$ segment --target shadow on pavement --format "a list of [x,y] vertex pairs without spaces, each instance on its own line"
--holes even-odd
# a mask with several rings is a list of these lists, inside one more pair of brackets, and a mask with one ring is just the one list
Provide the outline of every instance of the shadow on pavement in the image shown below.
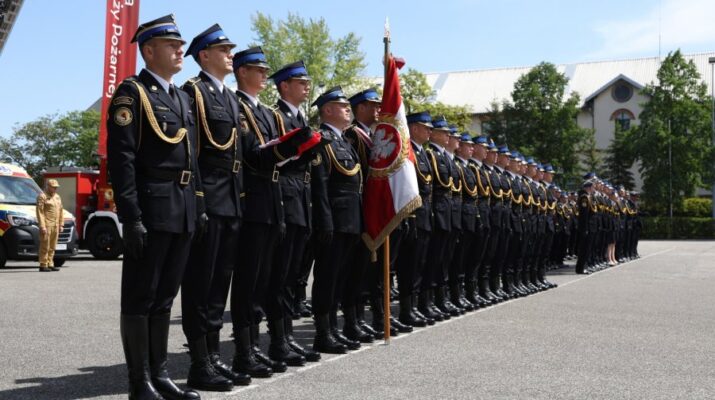
[[[127,369],[125,363],[109,366],[99,366],[83,367],[78,369],[79,373],[75,374],[56,377],[36,377],[16,379],[14,384],[21,385],[33,384],[33,386],[0,391],[0,400],[40,400],[45,399],[60,400],[83,399],[114,395],[122,395],[126,396],[128,388],[127,377]],[[169,373],[174,380],[184,380],[188,372],[189,364],[189,356],[184,353],[170,353],[168,357]]]

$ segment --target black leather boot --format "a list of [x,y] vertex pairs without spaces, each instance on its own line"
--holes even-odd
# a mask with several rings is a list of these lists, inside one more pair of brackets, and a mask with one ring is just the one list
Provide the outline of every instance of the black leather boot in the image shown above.
[[418,318],[426,321],[427,325],[433,325],[435,324],[435,320],[426,316],[418,309],[419,301],[419,294],[415,294],[413,295],[412,296],[412,310],[413,314]]
[[349,339],[342,333],[338,327],[338,323],[337,310],[330,313],[329,317],[330,329],[332,336],[339,342],[346,346],[347,350],[355,350],[360,349],[361,345],[359,341]]
[[448,288],[444,287],[437,287],[435,290],[435,299],[434,303],[439,310],[444,314],[447,314],[455,317],[461,315],[463,310],[460,308],[458,308],[448,300],[449,296],[449,292]]
[[206,333],[206,342],[209,355],[209,360],[216,371],[228,379],[232,381],[234,385],[245,386],[251,384],[251,376],[244,373],[237,373],[232,371],[231,367],[226,364],[221,360],[220,353],[220,331],[215,331]]
[[452,298],[452,302],[459,308],[460,308],[466,312],[472,311],[476,309],[476,306],[466,299],[465,295],[464,282],[462,278],[455,287],[454,284],[450,289],[451,294]]
[[149,344],[148,319],[146,316],[124,315],[120,315],[120,332],[127,366],[129,382],[129,391],[128,395],[130,400],[158,400],[163,399],[153,385],[149,373]]
[[489,283],[490,289],[493,294],[497,299],[498,302],[504,301],[508,299],[507,295],[500,290],[501,280],[499,276],[489,277]]
[[428,320],[430,319],[434,321],[443,321],[444,319],[441,313],[435,313],[432,309],[431,305],[431,300],[429,290],[422,290],[418,296],[418,308],[419,312],[423,314]]
[[167,353],[170,318],[170,313],[149,317],[149,355],[151,378],[153,384],[157,391],[165,398],[169,400],[185,400],[200,399],[200,395],[196,392],[192,390],[183,390],[178,387],[169,376],[167,369]]
[[298,343],[295,339],[293,335],[293,324],[291,319],[286,318],[284,320],[286,336],[286,341],[287,343],[295,353],[302,355],[309,362],[316,362],[321,359],[321,355],[317,352],[310,349],[305,348]]
[[330,331],[330,323],[328,314],[315,315],[315,322],[316,332],[314,340],[313,348],[316,352],[335,354],[344,354],[348,351],[344,344],[338,342],[332,335]]
[[232,370],[236,373],[247,374],[254,378],[267,378],[273,375],[273,370],[259,362],[255,358],[251,348],[251,336],[249,327],[244,327],[234,331],[235,353],[232,366]]
[[[384,338],[384,315],[382,299],[381,297],[371,298],[372,323],[371,326],[377,333],[376,339],[380,340]],[[391,325],[390,328],[390,336],[393,337],[400,335],[396,327]]]
[[187,385],[192,388],[199,390],[212,391],[230,391],[233,387],[233,383],[214,369],[210,360],[205,335],[188,343],[191,360],[191,364],[187,381]]
[[400,297],[400,308],[399,321],[404,324],[409,326],[418,327],[423,327],[427,325],[426,321],[417,317],[412,310],[412,295],[403,296]]
[[489,287],[489,282],[487,278],[478,279],[478,291],[479,295],[483,298],[490,304],[487,305],[495,304],[499,301],[497,299],[491,291]]
[[284,319],[277,319],[279,320],[269,321],[269,331],[271,340],[268,352],[268,356],[275,361],[281,361],[290,366],[302,366],[306,364],[307,360],[301,355],[293,351],[287,342],[286,337]]
[[396,328],[399,333],[409,333],[413,331],[413,327],[411,325],[407,325],[400,322],[394,315],[390,315],[390,321],[391,327],[392,327]]
[[472,304],[474,309],[482,308],[484,305],[484,299],[481,299],[478,294],[476,288],[476,279],[465,280],[464,291],[464,296],[467,301]]
[[259,330],[259,325],[252,325],[250,329],[251,345],[251,349],[253,353],[256,360],[270,368],[275,372],[282,373],[287,371],[287,365],[284,361],[273,360],[260,349]]
[[374,339],[377,339],[379,335],[372,327],[369,323],[366,322],[365,315],[365,302],[361,299],[356,306],[356,312],[357,322],[358,326],[362,329],[362,331],[368,334],[373,336]]
[[375,339],[373,335],[362,330],[358,323],[355,307],[343,307],[344,323],[342,332],[344,336],[351,340],[363,343],[372,343]]

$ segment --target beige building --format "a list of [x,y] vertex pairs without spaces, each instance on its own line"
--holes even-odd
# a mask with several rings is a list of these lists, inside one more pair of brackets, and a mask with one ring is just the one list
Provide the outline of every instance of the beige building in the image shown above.
[[[626,128],[637,123],[643,106],[649,99],[640,92],[646,85],[655,81],[660,62],[659,57],[606,61],[558,65],[556,69],[569,79],[567,94],[578,93],[581,100],[581,111],[577,119],[579,126],[594,130],[598,149],[604,151],[613,139],[616,122]],[[451,105],[467,105],[473,111],[472,120],[472,131],[482,133],[487,122],[485,116],[491,108],[491,103],[510,99],[514,84],[521,76],[529,71],[532,67],[522,67],[427,74],[427,79],[435,93],[434,100]],[[708,94],[712,89],[712,71],[707,59],[715,56],[715,52],[685,55],[685,59],[694,62],[703,80],[708,86]],[[640,176],[634,166],[637,187],[641,186]]]

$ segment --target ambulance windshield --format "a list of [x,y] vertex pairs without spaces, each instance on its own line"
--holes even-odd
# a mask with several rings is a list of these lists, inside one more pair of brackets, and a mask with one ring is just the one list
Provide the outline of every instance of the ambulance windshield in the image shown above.
[[37,197],[42,191],[33,179],[25,177],[0,176],[0,203],[5,204],[28,205],[36,205]]

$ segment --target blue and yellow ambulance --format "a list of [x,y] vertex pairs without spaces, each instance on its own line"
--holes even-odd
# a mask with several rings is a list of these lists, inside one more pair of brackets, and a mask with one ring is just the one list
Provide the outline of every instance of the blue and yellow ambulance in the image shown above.
[[[37,259],[38,255],[40,233],[36,217],[36,198],[43,191],[22,167],[6,163],[0,163],[0,268],[3,268],[8,260]],[[64,222],[62,231],[60,232],[55,254],[55,265],[60,266],[70,257],[76,254],[78,250],[74,216],[65,209],[63,215]]]

